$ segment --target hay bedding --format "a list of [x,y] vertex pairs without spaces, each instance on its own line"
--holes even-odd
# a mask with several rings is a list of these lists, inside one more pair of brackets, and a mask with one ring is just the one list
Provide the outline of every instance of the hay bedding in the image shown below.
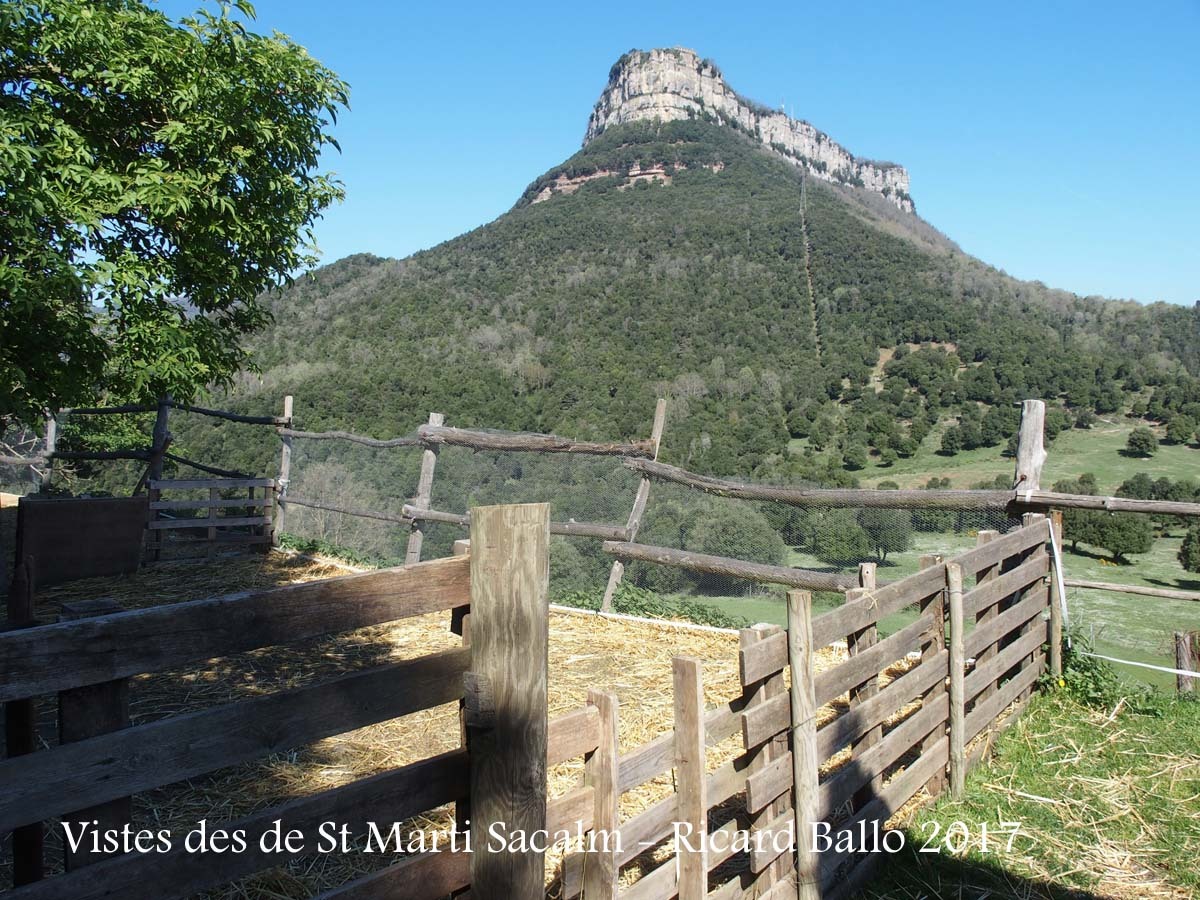
[[[671,657],[684,654],[704,661],[705,700],[710,708],[738,695],[737,635],[551,612],[549,705],[552,718],[580,707],[593,687],[617,694],[620,702],[620,746],[623,754],[670,730],[672,723]],[[450,704],[319,741],[311,745],[138,795],[134,802],[135,826],[174,829],[181,835],[203,817],[212,822],[229,820],[458,747],[457,704]],[[324,680],[341,674],[460,645],[444,612],[302,643],[241,654],[185,669],[134,678],[131,693],[131,713],[134,724]],[[261,557],[240,557],[212,563],[180,562],[150,566],[133,576],[80,581],[45,591],[38,598],[39,617],[53,622],[63,601],[107,596],[132,609],[344,575],[348,569],[332,560],[274,553]],[[394,858],[353,853],[308,856],[204,895],[213,898],[304,898],[393,862]],[[622,796],[620,814],[624,821],[674,791],[671,771]],[[549,795],[558,797],[576,784],[583,766],[574,760],[549,771]],[[714,769],[742,752],[739,734],[709,749],[709,769]],[[444,830],[452,824],[452,811],[445,807],[410,823],[414,829]],[[42,710],[42,741],[56,743],[53,707],[48,702]],[[844,659],[844,651],[832,648],[821,653],[817,666],[822,670]],[[56,871],[60,834],[50,834],[47,866]],[[666,847],[640,861],[648,869],[668,855]],[[834,716],[832,707],[821,718]]]

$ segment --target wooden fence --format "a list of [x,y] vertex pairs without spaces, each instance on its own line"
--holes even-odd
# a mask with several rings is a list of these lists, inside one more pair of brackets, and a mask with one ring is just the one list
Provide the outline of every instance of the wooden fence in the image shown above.
[[[163,558],[164,552],[172,549],[190,551],[187,555],[212,558],[221,546],[267,546],[273,541],[270,529],[275,502],[275,481],[267,478],[215,478],[187,480],[150,480],[149,485],[149,515],[147,523],[146,558],[156,560]],[[180,554],[172,554],[172,558],[180,558]]]

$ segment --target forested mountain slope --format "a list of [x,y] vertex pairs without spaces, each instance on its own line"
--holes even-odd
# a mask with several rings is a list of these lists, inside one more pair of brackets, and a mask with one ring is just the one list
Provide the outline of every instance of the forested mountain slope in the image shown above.
[[[1200,402],[1200,316],[1194,309],[1082,298],[1007,276],[965,255],[927,223],[866,191],[819,181],[734,128],[698,119],[666,123],[639,122],[609,128],[563,164],[534,181],[511,211],[489,224],[401,261],[357,255],[338,261],[271,299],[276,323],[253,346],[262,375],[246,377],[230,403],[243,408],[275,408],[282,393],[295,394],[298,419],[305,428],[339,427],[383,436],[412,431],[433,410],[444,411],[450,424],[616,437],[645,435],[657,394],[672,398],[666,459],[713,473],[749,472],[779,457],[795,435],[827,454],[799,465],[806,477],[840,478],[861,453],[907,453],[940,417],[975,419],[990,440],[1013,431],[1016,400],[1028,396],[1060,401],[1065,409],[1115,410],[1138,399],[1162,413]],[[193,433],[187,443],[202,454],[205,436]]]

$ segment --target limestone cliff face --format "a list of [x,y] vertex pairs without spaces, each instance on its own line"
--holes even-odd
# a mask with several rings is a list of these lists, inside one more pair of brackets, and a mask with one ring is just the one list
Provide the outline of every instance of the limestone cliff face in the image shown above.
[[903,210],[914,212],[907,171],[899,165],[856,158],[825,134],[804,121],[795,120],[747,100],[729,88],[717,67],[691,50],[677,48],[629,52],[612,69],[608,83],[590,117],[584,145],[612,126],[643,120],[711,119],[745,132],[798,166],[804,166],[813,176],[832,182],[854,185],[881,194]]

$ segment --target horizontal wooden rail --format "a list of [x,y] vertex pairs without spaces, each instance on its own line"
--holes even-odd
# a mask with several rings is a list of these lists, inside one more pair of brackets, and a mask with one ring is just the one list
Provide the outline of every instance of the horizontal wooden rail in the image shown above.
[[157,411],[157,406],[153,404],[126,404],[117,406],[103,407],[88,407],[66,408],[59,411],[59,415],[84,415],[88,416],[95,415],[124,414],[149,413]]
[[148,523],[147,528],[151,530],[175,530],[220,527],[238,527],[270,524],[271,520],[270,516],[227,516],[214,518],[166,518],[154,520]]
[[156,607],[0,634],[0,701],[19,699],[113,679],[148,673],[281,643],[309,639],[469,604],[469,557],[452,557],[403,567],[285,586],[266,590]]
[[211,499],[204,498],[177,500],[165,500],[151,501],[148,506],[152,510],[191,510],[215,508],[219,509],[240,508],[259,508],[271,506],[274,502],[271,498],[259,497],[255,498]]
[[1163,515],[1200,516],[1200,503],[1147,500],[1106,496],[1081,495],[1038,490],[884,490],[800,488],[741,482],[693,473],[680,468],[648,459],[627,459],[623,465],[646,477],[683,485],[717,496],[750,500],[769,501],[801,507],[873,507],[907,509],[986,510],[1068,508],[1093,509],[1117,512],[1138,512]]
[[212,479],[172,479],[150,480],[149,489],[166,491],[183,490],[220,489],[273,488],[275,484],[274,480],[269,478],[216,478]]
[[1169,599],[1189,601],[1200,601],[1200,592],[1176,590],[1137,585],[1130,585],[1077,579],[1065,578],[1064,583],[1065,587],[1073,588],[1119,592],[1123,593]]
[[1026,666],[1016,675],[985,700],[978,703],[965,719],[965,739],[968,743],[985,729],[991,726],[998,717],[1011,705],[1016,701],[1025,690],[1033,685],[1044,669],[1045,655],[1039,652],[1035,654],[1033,664]]
[[600,736],[600,721],[598,712],[595,707],[587,706],[552,720],[548,723],[547,738],[547,768],[592,752],[598,747]]
[[419,439],[425,444],[461,446],[479,450],[515,452],[541,452],[630,457],[634,456],[651,457],[654,452],[653,442],[646,440],[627,443],[615,442],[595,442],[579,441],[547,434],[476,431],[445,426],[423,425],[418,429]]
[[[567,521],[567,522],[550,522],[550,533],[555,535],[590,537],[608,540],[625,540],[629,533],[626,527],[584,522]],[[471,515],[451,513],[432,509],[425,509],[406,503],[403,507],[403,515],[411,521],[430,521],[469,527]]]
[[273,416],[259,416],[240,414],[177,402],[172,402],[168,404],[173,408],[182,411],[239,423],[248,424],[276,426],[283,426],[290,425],[290,419]]
[[822,706],[846,692],[852,687],[871,680],[893,663],[904,658],[910,652],[919,651],[925,639],[929,638],[935,630],[943,627],[941,620],[934,622],[931,616],[925,615],[884,639],[855,654],[833,668],[818,673],[815,679],[814,691],[817,705]]
[[1013,569],[993,577],[963,594],[964,617],[971,618],[1007,597],[1043,580],[1050,572],[1050,559],[1048,555],[1038,555]]
[[446,897],[470,886],[470,856],[464,852],[453,852],[448,849],[440,849],[409,857],[384,869],[364,876],[340,887],[321,893],[315,900],[427,900],[431,897]]
[[0,781],[10,786],[0,797],[0,832],[192,777],[446,703],[462,697],[462,676],[469,666],[470,650],[459,648],[343,676],[327,682],[159,720],[0,762]]
[[342,440],[367,446],[377,448],[420,447],[423,443],[419,437],[410,436],[388,439],[378,439],[339,430],[323,432],[317,432],[296,430],[289,427],[277,428],[278,434],[283,437],[299,438],[311,440]]
[[174,849],[164,854],[130,854],[97,862],[65,875],[47,879],[7,892],[5,900],[112,900],[167,900],[191,896],[225,883],[284,862],[300,854],[263,852],[258,839],[279,818],[283,834],[295,829],[310,835],[321,822],[330,821],[347,824],[353,833],[364,833],[367,822],[383,823],[404,820],[425,811],[465,798],[468,776],[466,751],[458,750],[261,811],[221,826],[229,831],[240,830],[246,833],[247,849],[240,853],[190,853],[177,841]]
[[1023,635],[996,655],[978,665],[964,679],[964,700],[969,702],[994,683],[1008,671],[1020,664],[1022,660],[1036,653],[1046,642],[1046,632],[1041,629],[1035,629]]
[[626,467],[646,477],[687,486],[713,495],[732,498],[776,502],[799,507],[866,507],[963,510],[972,509],[1005,509],[1013,499],[1012,491],[946,490],[884,490],[799,488],[741,482],[693,473],[677,467],[647,459],[628,459],[623,463]]
[[968,657],[975,657],[982,651],[1039,615],[1048,608],[1048,588],[1042,587],[1013,606],[991,619],[977,625],[964,639],[964,649]]
[[[621,757],[619,762],[618,793],[627,792],[664,773],[673,768],[674,736],[672,731],[652,740]],[[709,710],[705,714],[706,746],[712,747],[734,734],[739,729],[743,700],[739,699]]]
[[402,515],[391,514],[363,508],[339,506],[301,497],[296,497],[289,494],[281,497],[279,502],[284,506],[292,505],[352,516],[392,522],[397,524],[410,525],[413,520]]
[[602,548],[605,552],[624,561],[637,560],[711,574],[716,574],[759,582],[780,584],[803,589],[822,591],[843,591],[858,586],[857,576],[843,573],[831,573],[751,562],[657,546],[625,542],[606,542]]

